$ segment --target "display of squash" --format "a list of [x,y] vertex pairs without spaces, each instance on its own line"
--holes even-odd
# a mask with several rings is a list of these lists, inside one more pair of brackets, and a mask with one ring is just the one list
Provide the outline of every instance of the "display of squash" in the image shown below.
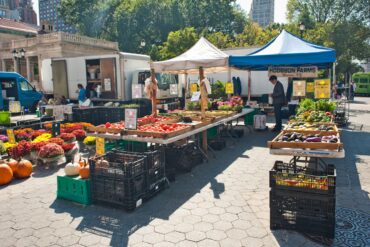
[[[90,170],[89,166],[86,162],[86,160],[81,168],[80,167],[79,174],[82,179],[88,179],[90,176]],[[80,164],[81,166],[81,161]]]
[[15,173],[17,169],[18,165],[18,161],[14,159],[10,158],[11,159],[5,160],[5,161],[8,166],[12,169],[13,173]]
[[6,164],[0,164],[0,186],[3,185],[5,185],[11,182],[13,177],[13,172],[11,168]]
[[79,164],[77,163],[69,163],[64,167],[64,171],[67,176],[75,176],[79,175],[80,168],[81,168]]
[[33,168],[32,163],[28,160],[23,159],[18,163],[17,168],[14,174],[15,177],[18,178],[22,179],[23,178],[28,178],[32,174]]

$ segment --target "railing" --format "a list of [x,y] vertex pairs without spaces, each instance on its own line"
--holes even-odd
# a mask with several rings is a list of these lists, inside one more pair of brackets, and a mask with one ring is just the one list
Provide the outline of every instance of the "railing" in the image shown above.
[[38,44],[44,44],[58,42],[67,42],[86,45],[92,46],[96,46],[102,48],[117,50],[118,51],[118,42],[112,42],[78,35],[61,32],[48,33],[50,34],[38,35],[37,37],[24,39],[14,40],[10,42],[4,42],[0,43],[0,49],[6,49],[8,50],[13,49],[30,47],[34,46]]

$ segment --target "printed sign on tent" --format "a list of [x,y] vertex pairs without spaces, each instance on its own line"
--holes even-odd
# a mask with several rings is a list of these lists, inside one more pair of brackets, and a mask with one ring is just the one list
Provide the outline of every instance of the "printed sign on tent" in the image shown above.
[[293,81],[293,95],[291,96],[298,97],[302,97],[306,95],[306,81],[302,80],[298,80],[300,81]]
[[190,90],[192,94],[193,93],[194,93],[198,91],[198,84],[196,83],[192,83],[191,86]]
[[9,141],[9,143],[14,144],[16,143],[15,137],[13,129],[8,129],[6,130]]
[[132,87],[132,97],[135,99],[139,98],[143,98],[142,95],[142,85],[138,84],[134,85]]
[[314,87],[315,89],[314,82],[307,82],[306,85],[306,92],[309,93],[314,93]]
[[226,95],[227,94],[233,94],[234,92],[234,86],[232,82],[227,82],[225,86]]
[[318,79],[320,80],[315,80],[315,98],[318,99],[329,99],[331,96],[331,92],[330,79]]
[[278,77],[288,77],[307,78],[316,78],[318,75],[318,70],[317,66],[312,66],[294,67],[290,67],[282,66],[284,67],[277,66],[273,66],[268,68],[268,74],[269,76],[274,75]]

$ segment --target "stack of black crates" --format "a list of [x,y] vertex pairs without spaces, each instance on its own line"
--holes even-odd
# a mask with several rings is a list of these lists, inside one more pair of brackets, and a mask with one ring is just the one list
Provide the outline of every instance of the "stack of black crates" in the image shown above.
[[292,230],[313,236],[317,236],[326,238],[333,239],[335,234],[335,197],[336,175],[335,166],[329,165],[319,171],[315,168],[304,167],[293,164],[287,164],[280,161],[276,161],[274,166],[270,173],[270,226],[271,230],[281,229]]
[[132,211],[139,206],[146,200],[152,197],[167,186],[167,180],[165,175],[164,152],[160,150],[139,153],[114,150],[99,157],[90,159],[91,184],[92,198],[94,203],[107,204],[124,208],[128,211]]

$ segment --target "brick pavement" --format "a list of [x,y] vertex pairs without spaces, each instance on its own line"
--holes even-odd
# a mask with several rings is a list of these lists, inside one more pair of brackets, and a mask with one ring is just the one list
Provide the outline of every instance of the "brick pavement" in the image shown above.
[[[288,160],[290,158],[270,156],[265,141],[272,139],[275,134],[267,132],[255,132],[248,134],[235,144],[218,153],[216,158],[195,168],[191,173],[180,175],[170,187],[132,213],[127,213],[122,210],[94,205],[85,207],[62,200],[56,200],[56,174],[63,174],[63,170],[43,170],[37,169],[31,178],[24,181],[16,180],[9,186],[0,188],[0,246],[143,246],[223,246],[227,247],[246,246],[319,246],[297,233],[286,231],[269,231],[269,189],[268,172],[276,159]],[[341,160],[333,160],[337,166],[338,179],[337,198],[337,206],[370,212],[369,194],[370,188],[369,150],[370,132],[343,131],[343,138],[346,149],[346,158]]]

